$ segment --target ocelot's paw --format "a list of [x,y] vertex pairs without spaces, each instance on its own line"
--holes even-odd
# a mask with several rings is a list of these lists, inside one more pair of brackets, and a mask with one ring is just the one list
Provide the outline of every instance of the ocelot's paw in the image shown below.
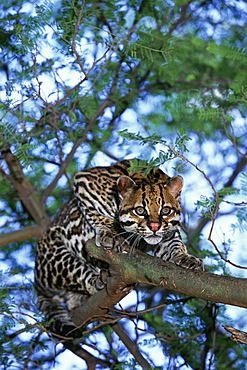
[[56,334],[57,334],[60,336],[70,337],[75,338],[81,338],[82,336],[82,331],[78,328],[71,322],[67,322],[65,323],[59,320],[54,321],[49,327],[50,330]]
[[96,244],[97,246],[101,246],[105,248],[109,248],[112,249],[112,248],[117,252],[123,252],[127,246],[128,245],[125,240],[122,236],[116,235],[107,230],[104,229],[99,231],[96,237]]
[[104,288],[107,283],[108,279],[110,275],[109,270],[101,268],[99,275],[94,277],[94,279],[90,281],[90,282],[86,288],[87,292],[91,295],[93,295]]
[[106,284],[108,279],[110,275],[109,274],[109,270],[103,269],[101,269],[99,278],[98,278],[96,282],[96,286],[97,290],[99,290],[103,289]]
[[204,264],[202,259],[188,254],[183,254],[173,258],[172,261],[173,262],[178,265],[184,268],[197,270],[198,271],[205,271],[205,269]]

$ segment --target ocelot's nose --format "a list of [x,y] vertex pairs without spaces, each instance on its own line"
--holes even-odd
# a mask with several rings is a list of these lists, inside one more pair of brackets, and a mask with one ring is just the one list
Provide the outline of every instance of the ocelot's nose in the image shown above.
[[150,222],[148,225],[148,226],[151,230],[152,231],[158,231],[160,229],[161,225],[160,223],[156,222]]

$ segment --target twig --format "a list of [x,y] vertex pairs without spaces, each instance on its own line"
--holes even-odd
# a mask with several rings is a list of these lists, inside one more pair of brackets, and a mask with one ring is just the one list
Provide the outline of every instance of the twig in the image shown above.
[[[236,150],[240,155],[246,159],[247,159],[247,153],[243,153],[238,147],[237,143],[236,142],[236,137],[232,138],[229,133],[226,126],[225,118],[225,114],[223,112],[222,114],[222,118],[224,133],[225,131],[226,136],[232,144]],[[234,134],[234,130],[232,126],[233,135]]]
[[161,308],[166,307],[171,304],[173,304],[173,305],[181,302],[184,303],[188,302],[190,300],[195,299],[192,297],[186,297],[188,298],[183,298],[175,300],[171,300],[167,301],[163,304],[157,305],[158,306],[153,306],[149,308],[143,310],[132,312],[127,311],[123,310],[119,310],[115,308],[113,308],[110,310],[116,313],[124,315],[126,317],[131,317],[133,316],[137,318],[141,315],[145,313],[150,312],[154,310],[157,310]]
[[237,203],[239,202],[235,202],[223,200],[222,202],[232,205],[239,206],[246,206],[247,204],[247,202],[244,202],[244,201]]
[[76,60],[85,76],[86,78],[87,74],[81,61],[81,59],[79,54],[77,51],[75,41],[76,43],[76,35],[77,37],[79,27],[81,23],[81,19],[83,11],[85,4],[85,0],[83,0],[81,6],[81,7],[78,13],[77,21],[74,27],[74,31],[73,38],[71,43],[71,47],[76,57]]
[[215,223],[215,220],[213,220],[211,225],[208,237],[208,239],[212,244],[219,255],[220,255],[221,259],[235,267],[243,269],[247,269],[247,267],[246,266],[242,266],[234,263],[228,259],[225,258],[222,253],[219,249],[214,241],[213,242],[212,235]]
[[182,7],[181,14],[180,18],[175,21],[177,22],[174,22],[169,30],[168,34],[172,34],[173,31],[176,30],[179,25],[183,22],[191,17],[191,13],[189,14],[187,14],[187,9],[188,11],[189,6],[192,1],[189,1],[186,5]]

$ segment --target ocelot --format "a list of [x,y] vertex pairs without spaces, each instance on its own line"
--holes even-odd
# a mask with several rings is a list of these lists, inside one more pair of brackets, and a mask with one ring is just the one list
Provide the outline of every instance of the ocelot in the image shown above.
[[154,255],[166,261],[170,261],[183,267],[200,270],[204,269],[202,260],[187,253],[187,249],[181,238],[180,229],[180,209],[179,198],[183,183],[182,176],[175,176],[171,178],[159,169],[146,176],[141,172],[128,173],[129,161],[121,161],[109,167],[98,167],[87,169],[77,173],[74,178],[74,197],[64,205],[51,226],[44,234],[37,246],[35,277],[39,306],[47,319],[53,323],[51,329],[58,334],[80,336],[69,316],[69,311],[82,304],[89,296],[94,294],[105,286],[108,274],[107,270],[101,268],[100,262],[91,258],[87,252],[85,245],[88,240],[94,238],[97,247],[116,248],[123,247],[127,244],[133,247],[143,247],[147,250],[153,250]]

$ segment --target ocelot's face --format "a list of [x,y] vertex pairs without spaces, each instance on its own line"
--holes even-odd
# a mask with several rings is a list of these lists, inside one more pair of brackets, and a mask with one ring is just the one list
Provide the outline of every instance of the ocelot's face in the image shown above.
[[[153,245],[158,243],[162,240],[166,233],[177,228],[180,223],[180,206],[177,198],[181,190],[182,185],[182,181],[181,177],[175,176],[171,181],[174,179],[174,185],[176,181],[176,186],[166,185],[161,183],[156,185],[149,185],[143,184],[140,186],[135,185],[131,179],[127,177],[121,177],[118,185],[120,193],[122,199],[119,208],[119,220],[122,228],[128,232],[135,233],[140,236],[149,244]],[[128,181],[128,185],[124,183]]]

